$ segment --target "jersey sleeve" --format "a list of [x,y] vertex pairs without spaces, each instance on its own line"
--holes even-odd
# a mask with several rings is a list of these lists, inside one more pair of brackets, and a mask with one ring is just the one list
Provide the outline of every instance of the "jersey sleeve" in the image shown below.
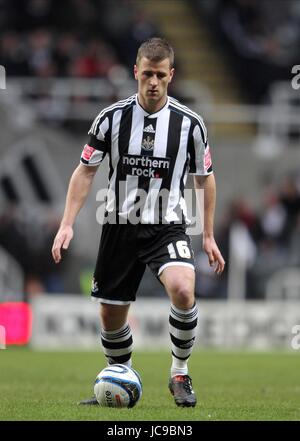
[[208,141],[207,132],[206,128],[202,120],[193,127],[191,139],[189,145],[189,156],[190,160],[189,173],[193,175],[208,175],[213,173],[212,161],[210,149]]
[[104,118],[103,116],[101,119],[101,112],[94,120],[88,133],[88,138],[87,142],[84,146],[81,155],[80,162],[88,166],[96,166],[100,164],[108,151],[108,142],[106,136],[109,129],[109,122],[108,117]]

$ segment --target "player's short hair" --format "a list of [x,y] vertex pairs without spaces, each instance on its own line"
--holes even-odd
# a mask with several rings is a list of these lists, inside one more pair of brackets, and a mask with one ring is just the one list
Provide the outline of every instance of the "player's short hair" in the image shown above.
[[166,39],[157,37],[154,37],[149,39],[142,43],[138,50],[137,55],[136,62],[137,66],[142,56],[154,62],[160,62],[169,57],[170,63],[170,68],[172,68],[174,64],[174,51],[172,47]]

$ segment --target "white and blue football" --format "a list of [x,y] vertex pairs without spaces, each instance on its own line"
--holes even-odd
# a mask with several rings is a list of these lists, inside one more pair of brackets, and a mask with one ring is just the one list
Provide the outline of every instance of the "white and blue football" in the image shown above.
[[94,386],[94,392],[99,405],[105,407],[126,407],[130,408],[136,405],[142,395],[142,385],[140,375],[133,369],[121,364],[114,364],[106,367],[97,375]]

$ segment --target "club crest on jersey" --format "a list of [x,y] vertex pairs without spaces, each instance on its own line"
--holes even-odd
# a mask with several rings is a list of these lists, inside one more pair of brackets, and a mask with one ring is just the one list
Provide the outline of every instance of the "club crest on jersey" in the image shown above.
[[93,277],[92,282],[92,284],[91,289],[93,293],[94,293],[98,292],[99,288],[98,290],[98,283]]
[[142,142],[142,146],[145,150],[150,151],[148,150],[153,150],[154,146],[154,139],[153,139],[149,136],[145,137]]

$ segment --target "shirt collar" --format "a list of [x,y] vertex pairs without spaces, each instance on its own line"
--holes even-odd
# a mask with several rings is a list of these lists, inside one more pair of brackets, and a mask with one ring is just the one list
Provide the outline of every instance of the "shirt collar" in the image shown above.
[[166,102],[163,107],[156,112],[154,113],[150,113],[145,110],[141,105],[139,102],[138,98],[138,94],[136,94],[136,103],[138,108],[142,111],[143,115],[149,118],[154,118],[156,117],[162,112],[166,109],[168,108],[169,104],[169,96],[167,96],[167,98]]

